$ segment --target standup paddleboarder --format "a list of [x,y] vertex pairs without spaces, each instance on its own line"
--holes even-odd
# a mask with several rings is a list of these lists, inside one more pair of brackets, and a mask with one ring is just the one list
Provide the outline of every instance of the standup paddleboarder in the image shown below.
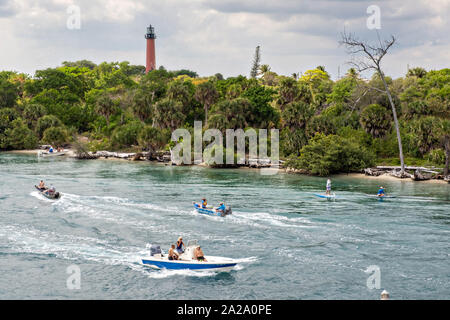
[[384,197],[385,195],[385,190],[383,186],[380,186],[380,187],[377,194],[378,197]]
[[331,195],[331,180],[329,179],[327,180],[326,189],[326,195]]

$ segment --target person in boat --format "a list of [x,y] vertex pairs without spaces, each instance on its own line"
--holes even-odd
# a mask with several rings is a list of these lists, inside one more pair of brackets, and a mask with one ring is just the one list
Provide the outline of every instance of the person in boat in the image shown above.
[[224,213],[226,208],[226,207],[222,201],[219,206],[216,210],[216,212],[220,212]]
[[378,197],[382,197],[385,196],[385,192],[384,187],[381,186],[378,191],[377,195]]
[[45,191],[47,189],[43,180],[41,180],[38,186],[38,187],[41,191]]
[[185,245],[184,245],[182,237],[179,237],[177,241],[176,247],[176,251],[181,254],[182,253],[184,252],[183,247],[184,246],[185,248]]
[[54,151],[53,147],[51,146],[50,145],[49,152],[49,153],[53,153]]
[[50,187],[50,188],[46,190],[46,193],[51,196],[55,195],[56,191],[55,187],[53,186]]
[[326,189],[326,195],[331,195],[331,180],[329,179],[327,180]]
[[168,260],[177,260],[179,259],[179,255],[178,254],[175,250],[175,246],[176,245],[172,244],[168,252]]
[[198,261],[202,261],[207,262],[207,261],[204,256],[204,254],[200,246],[197,246],[194,250],[194,259]]
[[207,208],[207,203],[206,198],[202,198],[202,205],[201,203],[202,208]]

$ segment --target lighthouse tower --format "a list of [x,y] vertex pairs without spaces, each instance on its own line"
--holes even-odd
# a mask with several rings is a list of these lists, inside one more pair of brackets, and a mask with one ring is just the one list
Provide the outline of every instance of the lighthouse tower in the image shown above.
[[154,32],[154,28],[150,25],[147,29],[147,34],[146,32],[145,37],[147,40],[146,61],[146,73],[156,68],[155,53],[155,42],[156,36]]

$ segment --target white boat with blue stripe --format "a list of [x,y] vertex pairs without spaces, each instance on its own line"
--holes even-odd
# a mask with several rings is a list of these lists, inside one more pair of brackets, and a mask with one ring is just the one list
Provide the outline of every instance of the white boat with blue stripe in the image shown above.
[[229,258],[214,256],[205,256],[205,261],[199,261],[194,259],[194,250],[198,245],[196,240],[189,242],[184,252],[179,256],[179,260],[169,260],[167,254],[163,254],[159,246],[153,244],[150,248],[150,256],[142,259],[142,263],[145,265],[155,269],[180,270],[207,271],[225,272],[230,271],[238,264],[237,260]]

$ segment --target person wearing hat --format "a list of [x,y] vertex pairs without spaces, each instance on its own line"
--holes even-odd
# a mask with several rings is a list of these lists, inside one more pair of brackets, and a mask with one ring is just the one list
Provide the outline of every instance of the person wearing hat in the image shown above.
[[176,251],[181,254],[182,253],[184,252],[183,248],[181,247],[185,246],[183,242],[183,241],[182,237],[179,237],[177,241],[176,247]]
[[384,187],[380,186],[380,187],[377,194],[378,197],[382,197],[386,195],[385,194]]
[[206,198],[202,198],[202,208],[207,208],[207,203]]

